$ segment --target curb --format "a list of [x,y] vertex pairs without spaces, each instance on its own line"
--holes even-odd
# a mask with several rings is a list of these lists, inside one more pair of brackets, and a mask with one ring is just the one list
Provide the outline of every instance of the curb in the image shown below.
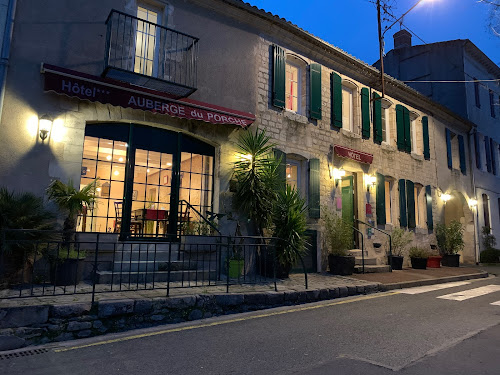
[[408,288],[421,286],[425,286],[437,284],[475,279],[486,278],[490,275],[486,272],[482,271],[483,272],[476,273],[457,276],[441,277],[443,278],[421,280],[396,283],[380,284],[378,289],[381,291],[388,291],[398,289]]

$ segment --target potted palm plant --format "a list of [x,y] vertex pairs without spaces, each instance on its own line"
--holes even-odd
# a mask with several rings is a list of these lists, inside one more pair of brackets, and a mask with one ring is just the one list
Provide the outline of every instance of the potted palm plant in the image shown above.
[[463,225],[458,221],[454,220],[447,226],[442,223],[437,224],[436,229],[436,237],[438,246],[443,258],[442,258],[441,262],[443,266],[454,267],[459,267],[459,262],[460,254],[457,253],[463,249],[465,244],[463,238],[463,234],[464,230]]
[[78,214],[86,208],[92,207],[95,203],[97,180],[95,180],[79,190],[74,187],[71,181],[66,184],[58,180],[54,180],[47,189],[47,193],[48,199],[54,202],[65,215],[63,227],[61,245],[56,249],[49,250],[48,258],[51,265],[51,276],[52,282],[58,285],[64,285],[77,284],[81,279],[83,268],[83,261],[86,254],[75,247],[76,240],[75,237],[76,224]]
[[391,234],[392,242],[392,254],[388,254],[388,260],[393,270],[402,270],[404,255],[407,246],[412,242],[413,238],[412,233],[408,232],[401,228],[394,228]]
[[350,255],[349,252],[353,247],[353,229],[349,224],[344,222],[340,216],[335,214],[326,208],[323,216],[325,227],[325,236],[327,247],[329,252],[328,256],[329,270],[330,273],[336,275],[350,275],[354,272],[355,264],[355,257]]
[[291,268],[298,262],[300,257],[305,253],[306,247],[306,238],[307,222],[306,213],[307,207],[304,200],[296,189],[288,185],[283,189],[278,192],[276,201],[272,211],[273,237],[278,239],[275,243],[275,248],[277,260],[277,278],[288,278]]
[[411,247],[409,251],[409,256],[411,260],[411,264],[413,269],[426,269],[427,265],[427,260],[429,255],[427,250],[423,248],[419,247]]

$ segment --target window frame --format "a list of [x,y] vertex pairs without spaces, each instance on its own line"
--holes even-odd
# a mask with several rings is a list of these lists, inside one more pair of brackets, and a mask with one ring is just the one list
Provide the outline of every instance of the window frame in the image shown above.
[[136,71],[136,57],[144,61],[148,61],[147,56],[147,50],[139,55],[137,53],[137,40],[139,33],[144,34],[149,36],[149,34],[138,30],[138,23],[142,21],[153,23],[148,19],[139,18],[139,8],[145,9],[148,13],[151,12],[156,14],[156,21],[155,25],[161,25],[163,16],[163,9],[146,2],[136,2],[136,16],[138,19],[136,25],[134,44],[134,52],[133,71],[136,73],[152,77],[157,77],[159,69],[159,54],[160,46],[159,44],[161,36],[157,34],[161,33],[160,27],[155,26],[155,43],[152,62],[151,74],[147,74],[143,66]]
[[392,206],[394,182],[395,181],[391,178],[386,177],[384,183],[384,188],[385,192],[384,196],[385,206],[386,224],[393,224],[393,219]]
[[[303,69],[298,63],[292,62],[289,55],[287,54],[285,64],[285,109],[292,112],[302,114],[302,79]],[[297,109],[295,110],[292,108],[288,108],[287,89],[289,81],[287,77],[288,66],[290,66],[297,69]]]

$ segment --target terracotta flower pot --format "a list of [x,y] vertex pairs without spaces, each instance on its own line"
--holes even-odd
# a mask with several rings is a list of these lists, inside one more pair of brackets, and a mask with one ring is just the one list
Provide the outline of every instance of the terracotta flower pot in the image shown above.
[[440,256],[429,256],[429,257],[427,260],[427,267],[430,268],[440,268],[441,266],[441,261],[442,257]]

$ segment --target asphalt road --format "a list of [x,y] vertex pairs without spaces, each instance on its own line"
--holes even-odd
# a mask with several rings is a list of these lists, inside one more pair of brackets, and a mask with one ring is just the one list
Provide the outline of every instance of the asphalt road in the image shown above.
[[158,328],[71,342],[42,354],[0,361],[0,374],[212,374],[395,374],[500,374],[500,305],[491,305],[500,300],[500,278],[488,278],[462,285],[414,294],[396,293],[383,293],[340,299],[331,301],[215,318],[190,323],[164,326]]

